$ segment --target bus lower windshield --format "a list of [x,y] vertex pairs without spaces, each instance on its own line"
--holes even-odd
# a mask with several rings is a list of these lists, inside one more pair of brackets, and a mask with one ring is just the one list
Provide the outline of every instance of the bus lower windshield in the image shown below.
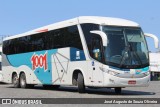
[[108,43],[106,47],[104,47],[104,49],[105,63],[109,65],[118,67],[123,68],[131,68],[129,69],[135,68],[139,68],[149,66],[148,49],[147,47],[145,38],[141,29],[140,28],[122,27],[116,27],[106,26],[102,26],[102,31],[106,33],[108,39]]

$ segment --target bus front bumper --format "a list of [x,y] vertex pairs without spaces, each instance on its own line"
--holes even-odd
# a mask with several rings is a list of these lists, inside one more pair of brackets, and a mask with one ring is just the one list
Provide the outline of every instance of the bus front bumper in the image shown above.
[[109,74],[105,74],[104,77],[104,87],[145,87],[149,85],[150,79],[150,75],[146,76],[142,78],[123,78],[115,76]]

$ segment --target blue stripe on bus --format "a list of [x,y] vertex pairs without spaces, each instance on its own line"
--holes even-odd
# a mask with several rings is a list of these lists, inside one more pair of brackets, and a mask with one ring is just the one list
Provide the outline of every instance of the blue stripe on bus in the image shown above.
[[[135,69],[136,73],[135,71],[135,74],[139,74],[144,73],[149,71],[149,67],[147,67],[143,68]],[[109,66],[110,68],[120,70],[126,72],[130,72],[130,69],[123,69],[111,66]]]
[[139,74],[144,73],[148,71],[149,71],[149,67],[145,67],[145,68],[136,69],[136,74]]
[[39,67],[34,70],[33,69],[34,73],[42,84],[52,84],[52,74],[51,69],[52,71],[51,60],[51,55],[55,54],[56,52],[57,54],[57,49],[52,49],[54,50],[48,50],[33,52],[18,54],[11,55],[7,55],[8,59],[10,63],[13,67],[18,67],[24,65],[25,65],[32,69],[32,63],[31,59],[34,54],[39,55],[44,55],[47,51],[47,66],[48,68],[45,72],[44,68],[41,68]]

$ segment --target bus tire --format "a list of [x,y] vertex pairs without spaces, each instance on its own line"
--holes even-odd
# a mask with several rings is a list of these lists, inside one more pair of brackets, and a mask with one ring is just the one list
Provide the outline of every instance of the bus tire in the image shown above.
[[26,82],[26,78],[25,73],[21,73],[20,76],[20,87],[23,88],[28,88],[28,86]]
[[77,78],[78,86],[78,92],[80,93],[84,93],[85,91],[84,78],[82,74],[83,73],[78,73],[78,80]]
[[121,92],[122,88],[120,87],[116,87],[115,90],[116,95],[117,94],[121,94]]
[[20,82],[18,77],[16,73],[14,75],[13,73],[12,81],[14,89],[15,88],[19,88],[20,86]]

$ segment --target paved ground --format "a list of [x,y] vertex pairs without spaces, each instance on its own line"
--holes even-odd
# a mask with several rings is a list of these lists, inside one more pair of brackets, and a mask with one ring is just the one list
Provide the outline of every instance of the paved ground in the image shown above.
[[0,98],[160,98],[160,81],[152,81],[149,86],[150,87],[134,87],[124,88],[121,95],[117,95],[115,94],[113,89],[109,89],[105,88],[101,89],[91,89],[87,88],[85,94],[79,94],[76,87],[62,86],[57,90],[49,89],[45,89],[41,86],[36,86],[32,89],[25,89],[17,88],[13,88],[11,84],[0,84]]
[[77,87],[66,86],[62,86],[57,90],[49,89],[45,89],[41,86],[35,86],[34,88],[30,89],[13,88],[12,85],[13,84],[0,84],[0,97],[2,98],[6,97],[13,98],[33,98],[116,98],[137,98],[160,98],[160,81],[152,81],[149,86],[150,87],[130,87],[122,89],[122,93],[121,95],[117,95],[115,94],[113,89],[109,89],[105,88],[101,89],[91,89],[87,88],[85,94],[79,94],[77,91]]

